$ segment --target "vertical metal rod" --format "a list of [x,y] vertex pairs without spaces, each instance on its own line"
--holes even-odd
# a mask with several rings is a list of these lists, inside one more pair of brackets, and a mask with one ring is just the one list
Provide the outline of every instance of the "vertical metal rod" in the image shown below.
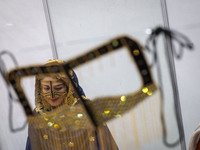
[[50,41],[52,51],[53,57],[53,59],[58,59],[58,57],[56,45],[55,38],[52,26],[51,17],[50,18],[49,8],[47,0],[43,0],[43,4],[46,20],[48,29]]
[[[171,80],[172,82],[173,94],[175,105],[175,110],[176,114],[179,133],[180,139],[183,139],[180,142],[182,150],[186,150],[185,138],[184,131],[183,123],[182,118],[180,103],[178,88],[177,84],[175,68],[173,56],[173,50],[172,43],[171,39],[167,38],[166,39],[166,51],[168,62],[170,74]],[[166,0],[161,0],[161,5],[163,17],[164,27],[169,29],[169,25],[168,14],[167,9]]]

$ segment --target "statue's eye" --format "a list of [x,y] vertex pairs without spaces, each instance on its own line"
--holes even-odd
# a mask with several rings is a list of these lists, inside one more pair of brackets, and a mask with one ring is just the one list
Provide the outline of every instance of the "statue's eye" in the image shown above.
[[58,91],[64,88],[62,87],[55,87],[57,88],[53,88],[57,91]]
[[44,90],[42,91],[49,91],[50,89],[50,87],[46,86],[45,85],[42,89]]

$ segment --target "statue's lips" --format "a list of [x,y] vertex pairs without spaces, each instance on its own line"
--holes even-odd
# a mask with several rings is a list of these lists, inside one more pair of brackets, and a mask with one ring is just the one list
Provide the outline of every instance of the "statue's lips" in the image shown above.
[[54,98],[50,100],[53,102],[55,102],[60,98]]

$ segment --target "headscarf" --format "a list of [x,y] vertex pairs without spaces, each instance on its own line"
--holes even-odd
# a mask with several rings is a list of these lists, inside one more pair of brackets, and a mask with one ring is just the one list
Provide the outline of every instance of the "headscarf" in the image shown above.
[[[79,84],[78,79],[74,71],[70,69],[69,73],[70,77],[63,73],[59,73],[52,75],[51,74],[47,76],[51,76],[62,81],[66,86],[67,92],[66,90],[66,95],[62,104],[67,104],[70,106],[72,106],[76,104],[80,99],[79,95],[78,94],[74,88],[71,82],[72,81],[75,85],[79,93],[83,99],[87,99],[82,89]],[[44,76],[45,75],[38,75],[37,77],[36,75],[35,90],[35,104],[36,106],[35,111],[38,113],[43,114],[46,112],[50,111],[56,107],[50,105],[43,97],[41,93],[41,81]],[[51,60],[47,61],[45,65],[49,66],[52,65],[58,65],[63,63],[65,62],[60,59],[53,59],[55,60]],[[72,79],[69,79],[70,78]]]

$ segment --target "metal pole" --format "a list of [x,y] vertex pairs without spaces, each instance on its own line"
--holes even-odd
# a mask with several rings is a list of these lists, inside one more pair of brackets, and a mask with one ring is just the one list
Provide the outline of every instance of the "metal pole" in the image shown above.
[[[168,62],[170,74],[172,85],[173,90],[173,94],[175,106],[175,110],[176,114],[179,133],[180,139],[181,148],[182,150],[186,150],[185,138],[183,124],[181,111],[179,95],[178,91],[178,87],[176,77],[175,67],[174,62],[173,55],[172,51],[173,51],[172,43],[171,39],[167,38],[166,39],[166,51]],[[169,29],[169,25],[168,14],[167,9],[166,0],[161,0],[161,5],[163,17],[164,27]]]
[[43,5],[46,19],[48,30],[50,41],[52,51],[53,57],[53,59],[58,59],[58,57],[56,45],[55,38],[52,26],[51,17],[50,18],[49,8],[47,0],[43,0]]

